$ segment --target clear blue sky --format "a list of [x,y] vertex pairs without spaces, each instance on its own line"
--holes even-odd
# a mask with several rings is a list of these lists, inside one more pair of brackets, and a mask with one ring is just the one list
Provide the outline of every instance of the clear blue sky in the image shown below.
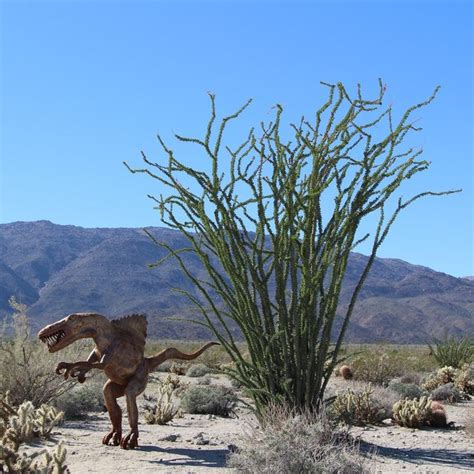
[[159,131],[169,139],[174,131],[189,135],[203,132],[208,115],[207,91],[216,92],[220,111],[229,112],[252,96],[255,103],[240,123],[234,126],[234,133],[245,133],[248,124],[270,119],[273,104],[282,103],[290,120],[312,112],[325,96],[319,81],[342,81],[351,88],[359,81],[374,93],[379,76],[388,84],[387,97],[397,111],[428,96],[437,84],[443,86],[437,101],[416,115],[425,130],[415,138],[433,165],[428,172],[410,182],[405,195],[427,189],[437,190],[464,188],[463,194],[420,201],[400,217],[379,255],[402,259],[456,275],[474,275],[473,248],[473,10],[471,1],[300,2],[296,1],[132,1],[128,2],[86,1],[1,1],[1,115],[0,222],[47,219],[59,224],[103,227],[160,225],[159,216],[145,194],[161,192],[154,181],[129,174],[122,164],[123,159],[138,166],[141,148],[155,161],[159,156],[155,135]]

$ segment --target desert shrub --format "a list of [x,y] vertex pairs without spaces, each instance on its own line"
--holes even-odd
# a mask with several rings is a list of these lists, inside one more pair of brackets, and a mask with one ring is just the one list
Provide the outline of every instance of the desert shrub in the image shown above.
[[443,406],[435,401],[433,402],[431,398],[424,396],[419,399],[415,399],[411,400],[407,399],[396,402],[393,407],[393,413],[392,418],[398,425],[410,428],[419,428],[424,426],[441,427],[446,427],[446,414]]
[[171,360],[167,360],[155,368],[155,371],[162,372],[170,372],[173,364],[173,361]]
[[442,385],[437,388],[431,392],[430,396],[432,400],[439,401],[446,401],[450,403],[454,403],[459,402],[465,399],[465,395],[457,388],[455,387],[453,383],[449,383]]
[[394,382],[396,382],[404,384],[414,384],[418,386],[420,386],[421,382],[422,382],[423,374],[418,372],[410,372],[412,373],[405,374],[399,377],[392,380]]
[[367,352],[359,355],[352,359],[351,364],[355,380],[359,380],[385,386],[389,384],[390,380],[402,374],[403,368],[398,361],[384,352],[380,353]]
[[203,364],[194,364],[190,366],[186,372],[186,376],[191,377],[201,377],[210,373],[211,369],[210,368]]
[[153,424],[164,425],[175,418],[178,412],[175,401],[178,394],[188,386],[187,384],[182,384],[180,380],[176,377],[170,375],[160,382],[156,396],[145,395],[144,397],[147,402],[144,406],[144,415],[145,421],[149,424]]
[[292,473],[358,473],[369,472],[368,462],[359,453],[355,445],[351,442],[346,433],[335,427],[323,414],[317,415],[305,412],[296,414],[287,409],[280,407],[272,407],[262,416],[260,426],[250,428],[249,432],[242,438],[237,450],[230,454],[228,462],[228,467],[235,468],[240,472],[269,474]]
[[75,385],[71,390],[59,397],[54,403],[64,413],[65,419],[80,419],[86,417],[88,412],[100,412],[104,411],[104,404],[102,388],[104,384],[104,377],[98,374],[88,379],[85,383]]
[[193,414],[210,414],[227,417],[232,413],[237,403],[238,399],[234,391],[230,388],[218,385],[210,386],[200,386],[196,385],[188,388],[181,399],[181,406],[184,411]]
[[426,395],[426,391],[417,385],[413,383],[403,383],[398,381],[395,379],[390,382],[388,387],[393,391],[397,393],[401,398],[408,398],[410,399],[419,398],[424,395]]
[[[65,466],[66,452],[64,446],[61,442],[54,451],[43,450],[25,453],[20,450],[22,444],[34,438],[41,439],[49,438],[51,431],[63,418],[63,414],[51,406],[45,404],[36,409],[30,401],[24,402],[17,408],[10,402],[8,395],[0,395],[0,472],[23,473],[55,472],[60,473],[66,472],[67,466]],[[40,456],[45,456],[41,462]]]
[[422,384],[423,388],[429,391],[431,391],[437,388],[442,385],[453,382],[457,372],[452,366],[446,366],[439,369],[435,372],[431,374],[426,378]]
[[189,364],[181,362],[173,361],[170,367],[169,372],[177,375],[185,375],[188,369],[189,365]]
[[44,345],[39,340],[31,338],[29,323],[26,312],[26,306],[18,303],[12,298],[10,302],[15,314],[6,321],[0,331],[0,392],[4,393],[9,392],[11,401],[16,407],[26,401],[31,401],[35,407],[51,402],[73,387],[76,382],[70,380],[66,381],[55,373],[54,369],[60,358],[63,360],[69,357],[73,360],[79,360],[79,353],[85,345],[79,344],[64,351],[61,355],[49,353]]
[[329,409],[329,414],[337,420],[349,425],[356,425],[363,426],[369,424],[377,424],[391,415],[382,404],[372,396],[373,390],[370,385],[361,391],[354,391],[350,389],[338,394]]
[[392,390],[388,387],[384,387],[379,385],[372,385],[372,392],[371,396],[375,403],[380,406],[386,415],[386,418],[391,418],[392,414],[393,406],[400,398],[399,394]]
[[422,385],[424,389],[431,391],[443,385],[452,383],[457,389],[469,395],[474,395],[474,365],[464,365],[462,368],[458,369],[451,367],[443,367],[436,372],[429,375],[424,381]]
[[431,351],[435,359],[438,363],[440,367],[450,366],[454,368],[461,368],[464,364],[468,364],[474,361],[474,344],[472,340],[465,338],[447,337],[443,340],[435,340],[433,345],[429,345]]
[[198,380],[198,384],[201,385],[210,385],[212,382],[212,378],[208,375],[206,375]]
[[[236,144],[226,128],[231,121],[238,118],[250,104],[251,99],[235,112],[216,121],[215,95],[210,93],[211,115],[203,137],[175,136],[178,142],[195,146],[210,159],[208,168],[179,157],[158,135],[164,157],[158,162],[142,154],[145,165],[134,168],[124,163],[132,173],[142,173],[157,180],[160,196],[152,198],[160,211],[162,221],[186,237],[186,248],[172,248],[147,232],[152,241],[167,251],[156,267],[173,258],[200,296],[182,289],[204,320],[198,322],[211,330],[233,360],[244,384],[251,393],[256,411],[261,411],[270,403],[283,400],[295,407],[320,406],[357,299],[378,251],[401,211],[422,197],[456,192],[424,192],[390,206],[393,195],[403,182],[429,167],[429,162],[417,159],[421,151],[398,149],[409,132],[419,130],[411,124],[412,113],[434,101],[438,87],[427,100],[408,108],[399,120],[393,121],[391,106],[382,106],[386,88],[380,79],[378,98],[364,99],[360,85],[353,97],[341,83],[323,85],[328,88],[328,98],[307,121],[304,117],[296,124],[288,124],[279,104],[272,120],[261,124],[257,132],[252,128],[240,144]],[[350,251],[370,236],[371,253],[349,294],[342,314],[336,314]],[[207,276],[197,275],[183,259],[182,252],[190,252],[202,265]],[[380,212],[378,221],[373,221],[375,231],[359,239],[359,233],[368,215]],[[246,361],[235,342],[239,334],[246,339],[252,360]],[[327,201],[333,204],[328,208],[319,204]],[[329,371],[323,365],[331,359]],[[331,335],[336,343],[330,346]]]

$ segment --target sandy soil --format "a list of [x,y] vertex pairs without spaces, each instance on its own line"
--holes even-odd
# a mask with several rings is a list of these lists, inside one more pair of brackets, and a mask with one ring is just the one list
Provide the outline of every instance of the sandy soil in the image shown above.
[[[254,419],[243,407],[237,411],[238,418],[223,418],[205,415],[185,415],[163,426],[145,424],[141,416],[139,447],[134,450],[123,450],[118,447],[101,445],[101,437],[110,429],[107,414],[92,415],[86,420],[67,422],[56,431],[55,440],[64,439],[68,452],[68,465],[72,473],[117,473],[167,472],[178,473],[211,472],[232,472],[224,466],[230,449],[239,444],[239,440],[249,423],[255,423]],[[461,427],[469,411],[474,412],[474,400],[460,404],[447,406],[448,421],[453,421],[458,429],[432,429],[414,430],[391,425],[379,427],[353,428],[351,433],[361,441],[361,448],[364,453],[374,453],[374,472],[452,473],[474,472],[474,442]],[[212,383],[229,383],[221,377]],[[152,385],[146,392],[153,393]]]

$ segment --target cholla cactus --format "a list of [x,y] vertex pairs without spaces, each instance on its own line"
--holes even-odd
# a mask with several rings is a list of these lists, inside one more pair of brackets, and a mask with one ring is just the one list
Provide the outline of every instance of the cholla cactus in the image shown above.
[[450,366],[446,366],[440,369],[429,377],[422,385],[424,389],[431,391],[443,385],[451,383],[459,390],[468,395],[474,395],[474,366],[471,364],[466,364],[460,369],[456,369]]
[[[20,453],[7,446],[0,446],[0,468],[6,467],[7,471],[13,473],[46,474],[61,474],[69,472],[66,463],[66,459],[67,451],[62,441],[52,453],[45,449],[30,454]],[[41,455],[44,458],[41,460]]]
[[151,403],[145,405],[145,412],[144,416],[145,420],[148,424],[154,424],[165,425],[175,417],[178,411],[173,402],[173,395],[180,389],[182,384],[178,378],[169,375],[161,384],[158,390],[158,397],[148,397],[148,399]]
[[430,422],[432,414],[432,400],[428,397],[424,396],[419,399],[407,399],[396,402],[393,406],[393,414],[392,416],[394,420],[398,425],[411,428],[417,428],[430,425]]
[[462,368],[458,370],[453,380],[454,386],[463,392],[469,395],[474,395],[474,365],[470,364],[465,364]]
[[35,419],[34,421],[36,429],[39,435],[46,438],[51,434],[52,429],[62,421],[64,417],[64,413],[49,405],[43,404],[35,413]]
[[[47,438],[51,432],[52,428],[62,420],[63,414],[52,407],[44,404],[37,410],[30,401],[24,402],[16,410],[11,404],[7,395],[0,395],[0,434],[1,438],[0,453],[0,472],[29,473],[37,474],[42,473],[63,473],[68,471],[65,464],[66,450],[63,444],[58,445],[55,451],[51,453],[45,449],[31,453],[18,452],[22,443],[34,437]],[[44,461],[38,460],[44,454]]]
[[425,389],[430,391],[435,389],[442,385],[453,382],[455,377],[457,373],[457,369],[450,366],[445,366],[437,371],[437,372],[433,374],[423,383],[422,387]]
[[336,397],[330,409],[333,415],[345,423],[351,425],[357,425],[376,424],[381,422],[387,415],[383,407],[378,404],[372,397],[373,390],[370,384],[363,392],[355,392],[349,389]]
[[15,446],[34,437],[41,437],[46,438],[50,435],[52,428],[62,421],[63,417],[63,413],[48,405],[42,405],[39,409],[35,409],[32,403],[30,401],[22,403],[17,411],[16,416],[11,416],[8,421],[8,427],[3,435]]

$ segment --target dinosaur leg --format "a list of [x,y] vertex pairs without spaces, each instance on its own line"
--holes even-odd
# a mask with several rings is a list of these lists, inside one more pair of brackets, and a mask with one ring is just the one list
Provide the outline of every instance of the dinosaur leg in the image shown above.
[[108,380],[104,386],[103,391],[105,404],[112,424],[111,431],[102,439],[102,443],[108,445],[111,438],[113,445],[117,446],[120,442],[122,434],[122,411],[118,404],[116,399],[124,395],[125,391],[125,387]]
[[145,360],[138,369],[133,377],[129,382],[125,390],[126,401],[127,405],[128,419],[130,427],[130,433],[126,436],[123,437],[120,443],[121,448],[126,449],[132,449],[138,446],[139,431],[138,430],[138,411],[136,397],[144,391],[146,387],[148,379],[148,373]]

